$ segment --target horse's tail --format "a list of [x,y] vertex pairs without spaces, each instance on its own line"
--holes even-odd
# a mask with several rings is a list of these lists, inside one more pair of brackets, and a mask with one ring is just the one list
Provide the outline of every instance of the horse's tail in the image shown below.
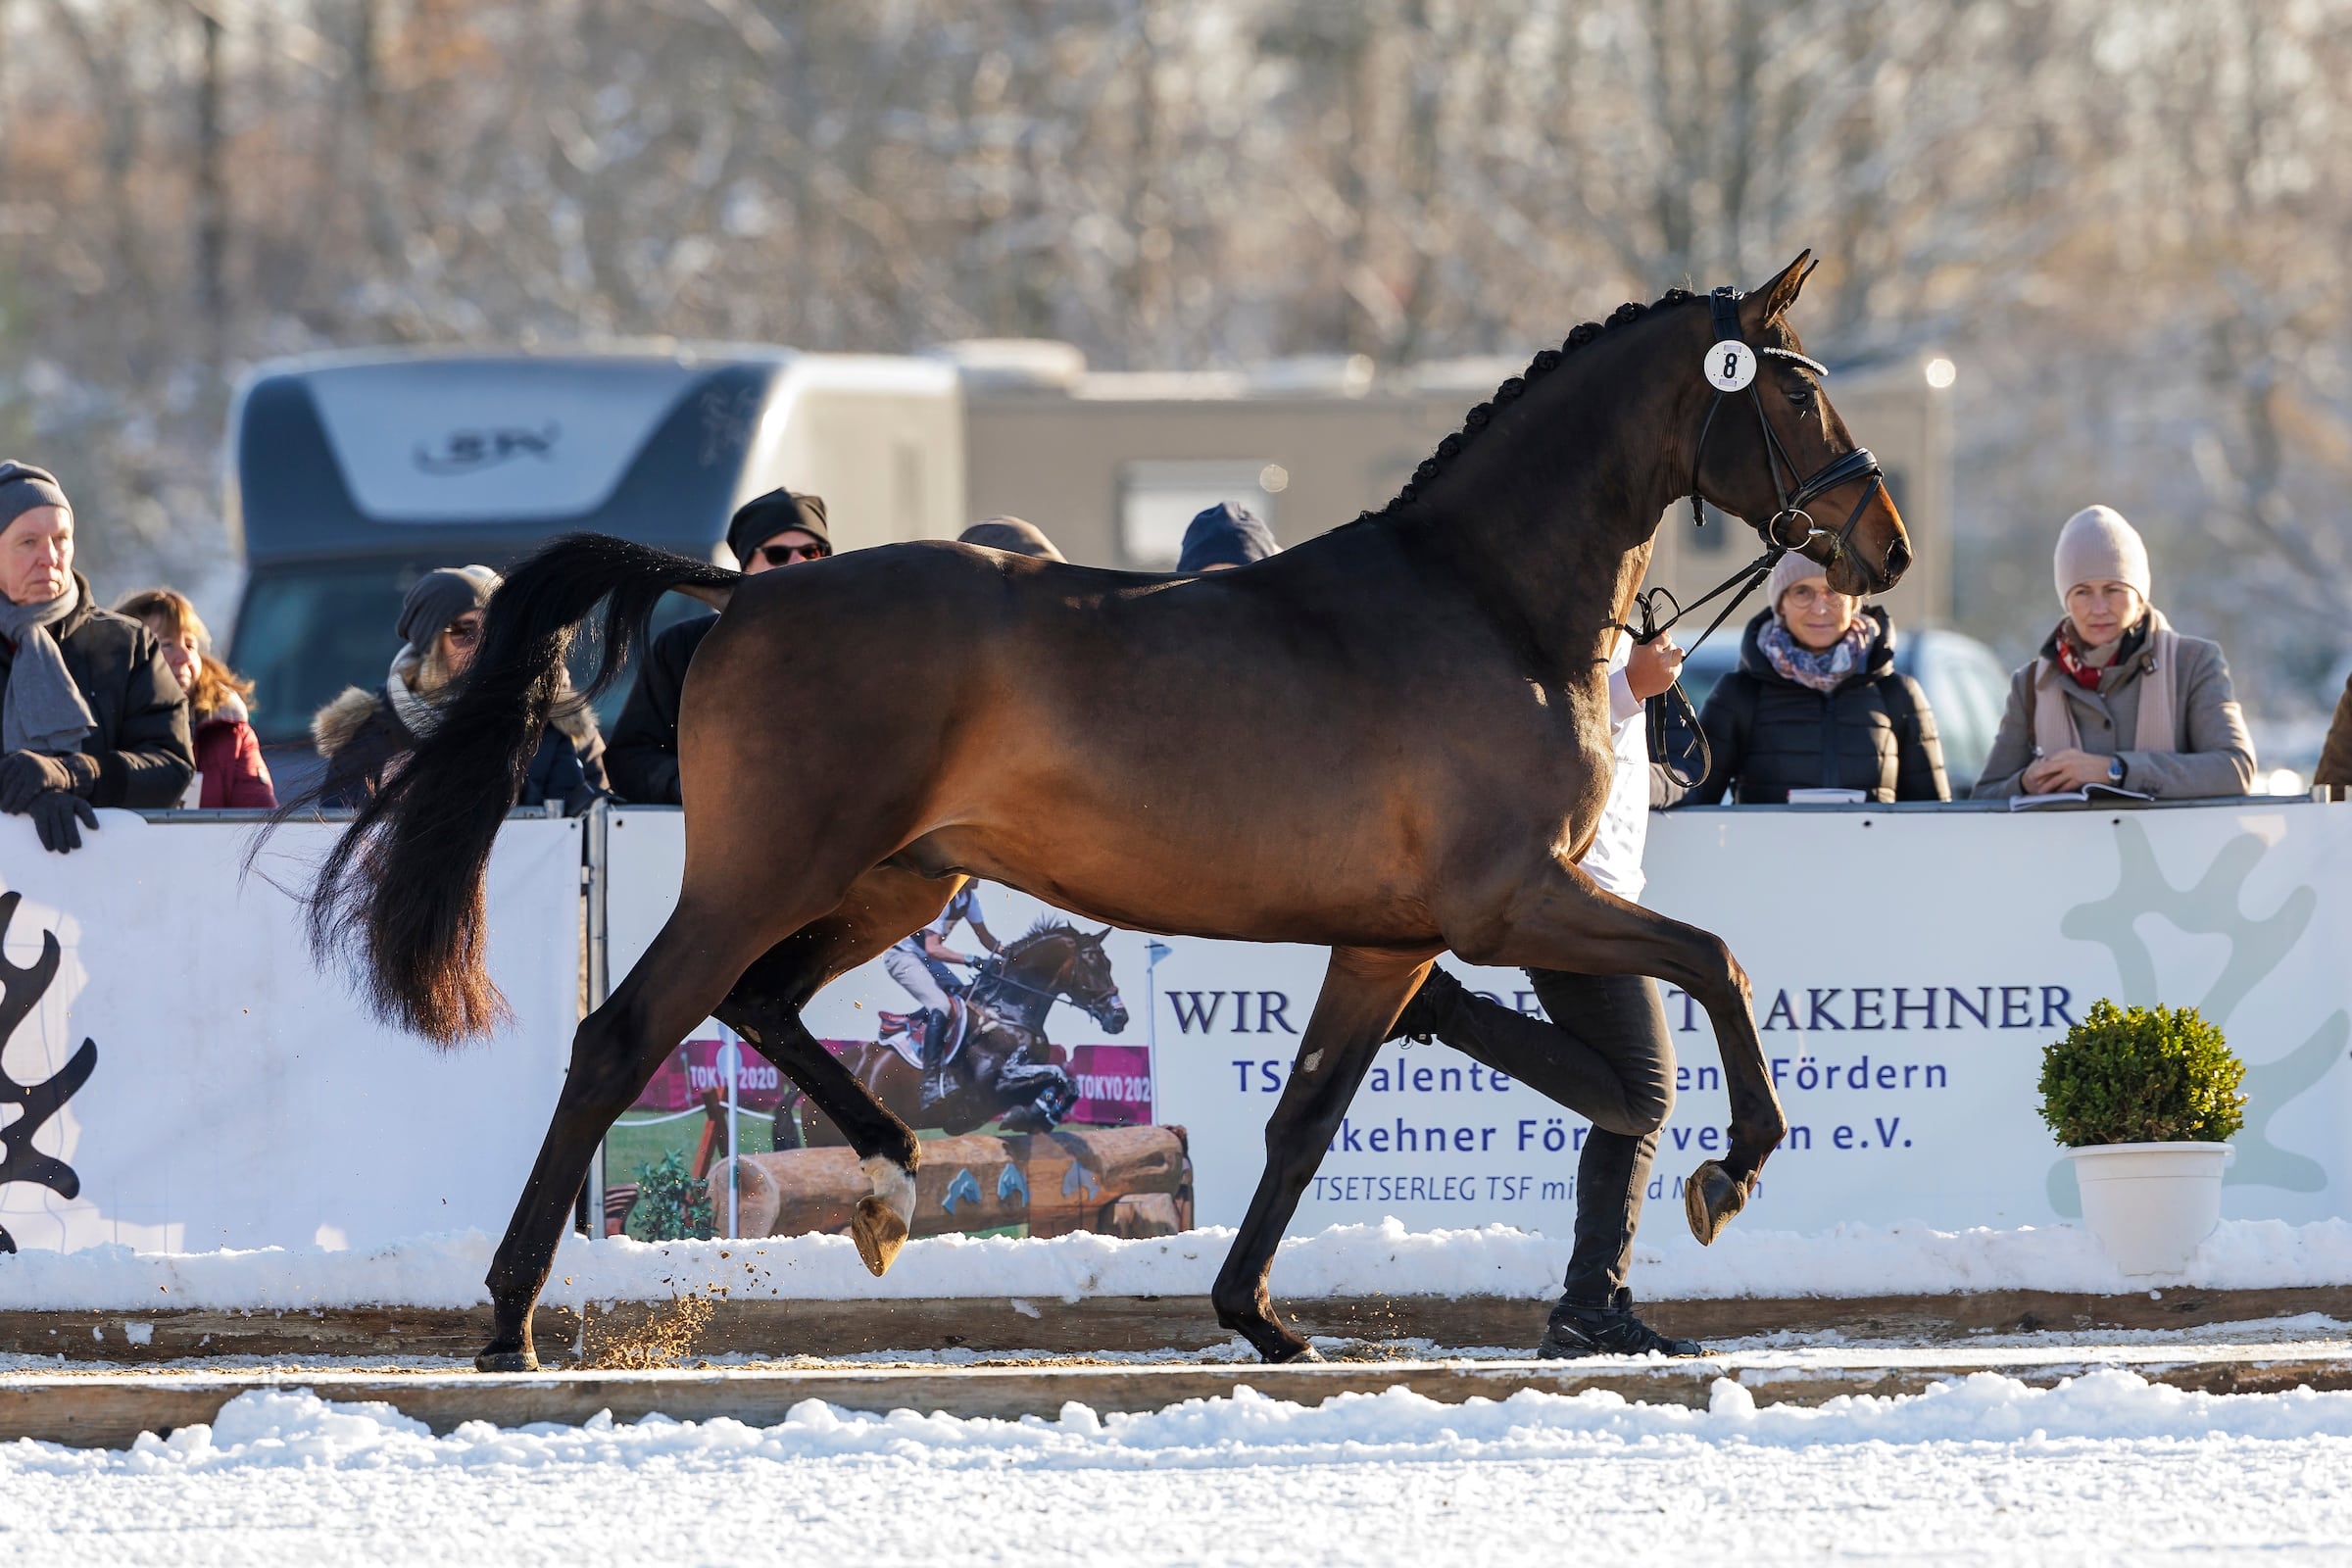
[[612,682],[664,592],[679,589],[723,611],[740,576],[710,564],[613,537],[583,532],[555,539],[509,572],[488,605],[479,646],[466,673],[447,690],[435,726],[382,784],[325,858],[310,901],[307,930],[320,959],[348,951],[359,970],[358,988],[374,1014],[444,1045],[487,1033],[509,1014],[486,967],[485,873],[494,839],[517,796],[563,686],[564,664],[574,627],[605,601],[602,656],[593,681],[575,700],[584,702]]

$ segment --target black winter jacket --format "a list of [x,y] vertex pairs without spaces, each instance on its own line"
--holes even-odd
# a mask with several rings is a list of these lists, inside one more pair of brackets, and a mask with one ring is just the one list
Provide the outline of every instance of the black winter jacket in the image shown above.
[[1894,635],[1884,611],[1871,606],[1860,612],[1876,620],[1880,630],[1862,668],[1826,694],[1788,680],[1772,667],[1758,641],[1773,612],[1761,611],[1745,627],[1740,669],[1724,677],[1706,698],[1700,716],[1713,755],[1708,775],[1688,797],[1688,804],[1718,804],[1729,794],[1736,804],[1785,804],[1792,788],[1861,789],[1874,802],[1951,799],[1934,716],[1917,682],[1894,671]]
[[[352,687],[316,716],[313,727],[318,748],[328,764],[315,804],[323,808],[359,808],[381,783],[387,766],[416,744],[385,694]],[[604,788],[603,745],[592,714],[583,709],[547,726],[514,805],[528,808],[558,801],[567,815],[576,815],[593,805]]]
[[[99,775],[88,800],[96,808],[168,808],[178,805],[195,770],[186,700],[150,631],[139,621],[94,607],[88,581],[74,574],[81,599],[74,612],[50,629],[96,723],[80,749],[96,760]],[[0,638],[0,690],[13,670],[15,648]]]
[[695,651],[719,618],[715,613],[694,617],[668,628],[654,639],[608,743],[606,763],[613,791],[623,801],[651,805],[681,805],[678,753],[678,721],[683,681]]

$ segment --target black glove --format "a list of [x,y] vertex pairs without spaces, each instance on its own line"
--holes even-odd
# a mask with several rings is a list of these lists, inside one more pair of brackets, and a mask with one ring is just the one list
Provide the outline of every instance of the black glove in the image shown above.
[[88,803],[76,796],[60,791],[48,791],[35,798],[28,812],[43,847],[53,853],[70,853],[81,847],[82,841],[75,819],[95,832],[99,825],[95,812]]
[[0,810],[12,814],[25,814],[40,794],[52,791],[85,796],[98,778],[95,760],[80,753],[53,756],[19,750],[0,758]]

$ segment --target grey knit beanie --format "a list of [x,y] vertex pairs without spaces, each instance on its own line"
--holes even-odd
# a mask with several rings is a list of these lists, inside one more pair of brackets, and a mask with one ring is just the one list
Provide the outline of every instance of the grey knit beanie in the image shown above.
[[438,568],[421,576],[405,597],[395,632],[408,645],[423,650],[462,613],[486,607],[501,579],[500,574],[485,565],[471,564],[461,567]]
[[959,542],[1058,563],[1067,560],[1041,530],[1024,519],[1007,515],[999,515],[971,525],[958,536]]
[[2072,587],[2087,582],[2121,581],[2134,588],[2144,602],[2151,597],[2152,573],[2145,545],[2135,530],[2119,513],[2103,505],[2092,505],[2075,514],[2063,526],[2054,555],[2055,585],[2062,608]]
[[0,531],[24,513],[44,507],[54,507],[72,512],[71,504],[54,475],[39,467],[12,461],[0,461]]

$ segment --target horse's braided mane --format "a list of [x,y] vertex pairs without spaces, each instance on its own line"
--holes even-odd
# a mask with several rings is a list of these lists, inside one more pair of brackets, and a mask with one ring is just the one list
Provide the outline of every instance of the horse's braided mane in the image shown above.
[[1059,934],[1076,935],[1076,929],[1068,920],[1049,913],[1039,916],[1018,941],[1025,942],[1046,936]]
[[1433,454],[1417,466],[1412,477],[1379,512],[1366,511],[1355,520],[1366,521],[1392,514],[1414,500],[1421,488],[1437,477],[1447,461],[1459,454],[1491,421],[1496,405],[1512,402],[1525,394],[1530,384],[1557,368],[1565,359],[1608,330],[1642,318],[1656,310],[1687,304],[1700,297],[1681,287],[1670,289],[1650,306],[1629,301],[1616,309],[1604,323],[1585,322],[1572,329],[1559,349],[1539,350],[1522,375],[1503,380],[1491,400],[1469,410],[1460,432],[1444,437]]

